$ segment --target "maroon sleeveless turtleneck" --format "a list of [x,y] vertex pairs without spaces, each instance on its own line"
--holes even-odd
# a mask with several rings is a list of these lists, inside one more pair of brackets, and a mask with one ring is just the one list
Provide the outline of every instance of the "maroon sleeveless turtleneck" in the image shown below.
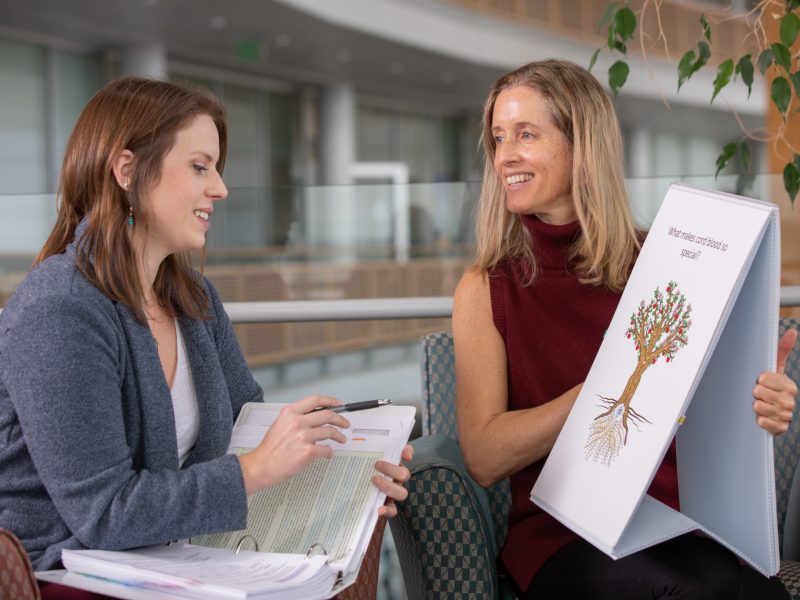
[[[578,222],[565,225],[548,225],[533,216],[524,216],[523,221],[531,235],[538,268],[534,284],[524,287],[525,269],[518,264],[504,264],[491,272],[489,280],[494,323],[504,340],[508,359],[508,410],[531,408],[544,404],[585,380],[620,298],[618,294],[603,288],[580,283],[570,266],[568,258],[569,249],[580,234]],[[551,555],[577,536],[529,500],[530,493],[544,463],[542,459],[511,476],[512,505],[509,518],[509,533],[500,557],[504,566],[522,590],[527,589],[536,572]],[[673,508],[678,508],[677,476],[674,445],[668,451],[648,493]]]

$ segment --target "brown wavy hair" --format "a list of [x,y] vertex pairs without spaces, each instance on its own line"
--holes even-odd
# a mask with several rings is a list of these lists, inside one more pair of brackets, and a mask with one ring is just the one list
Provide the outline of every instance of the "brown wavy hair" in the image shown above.
[[592,74],[574,63],[560,60],[546,60],[527,64],[503,76],[492,86],[484,107],[482,122],[482,142],[485,152],[484,175],[476,222],[477,244],[476,258],[470,268],[485,273],[504,262],[522,260],[530,274],[527,283],[532,283],[536,275],[536,263],[529,234],[520,216],[507,211],[505,189],[493,166],[496,146],[492,131],[492,119],[496,99],[503,90],[522,85],[535,89],[547,99],[554,123],[570,143],[573,154],[571,192],[581,232],[570,253],[582,282],[606,287],[617,292],[623,289],[640,249],[639,235],[634,225],[624,181],[624,159],[622,139],[614,107],[608,95]]
[[[218,130],[220,155],[216,167],[219,173],[223,171],[227,147],[227,121],[222,103],[205,88],[135,77],[125,77],[108,83],[91,99],[79,117],[66,146],[57,193],[57,221],[46,242],[33,263],[34,267],[50,256],[63,253],[74,237],[77,225],[86,217],[88,224],[78,244],[77,266],[86,277],[110,299],[124,303],[133,310],[140,322],[145,323],[143,308],[144,296],[138,276],[136,257],[127,231],[129,207],[133,208],[136,219],[135,227],[147,227],[147,213],[142,208],[142,199],[159,181],[164,157],[174,145],[177,133],[198,115],[209,115]],[[169,255],[160,265],[154,284],[155,299],[171,317],[205,318],[209,302],[203,282],[194,272],[188,252]],[[134,154],[134,167],[127,193],[118,183],[112,171],[116,160],[126,148]]]

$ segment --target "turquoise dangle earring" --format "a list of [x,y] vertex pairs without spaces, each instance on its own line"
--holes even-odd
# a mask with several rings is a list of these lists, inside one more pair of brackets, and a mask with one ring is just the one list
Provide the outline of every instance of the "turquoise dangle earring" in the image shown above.
[[127,223],[130,228],[134,225],[134,216],[132,204],[130,202],[130,194],[128,190],[129,183],[126,179],[124,187],[129,203],[129,213],[127,219]]

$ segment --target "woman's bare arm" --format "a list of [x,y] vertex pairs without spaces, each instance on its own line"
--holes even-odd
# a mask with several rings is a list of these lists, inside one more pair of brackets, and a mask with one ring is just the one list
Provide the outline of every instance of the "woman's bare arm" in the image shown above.
[[552,447],[580,390],[580,384],[541,406],[529,409],[508,411],[507,360],[504,342],[493,322],[488,281],[486,275],[468,271],[461,280],[455,292],[453,314],[453,328],[456,362],[456,403],[460,442],[467,469],[480,485],[487,486],[512,474],[547,455]]

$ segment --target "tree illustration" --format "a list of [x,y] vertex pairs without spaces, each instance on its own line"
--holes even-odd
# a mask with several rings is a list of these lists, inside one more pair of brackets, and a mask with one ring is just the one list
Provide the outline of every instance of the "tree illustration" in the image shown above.
[[688,343],[688,331],[691,326],[691,307],[675,281],[670,281],[663,292],[657,287],[649,301],[642,300],[636,311],[631,314],[629,326],[624,335],[634,343],[638,357],[635,369],[629,378],[621,396],[617,399],[600,396],[603,412],[594,419],[590,427],[590,433],[585,447],[586,457],[609,466],[627,441],[630,423],[638,427],[639,422],[651,422],[631,407],[632,400],[645,371],[663,358],[667,364],[673,361],[677,352]]

